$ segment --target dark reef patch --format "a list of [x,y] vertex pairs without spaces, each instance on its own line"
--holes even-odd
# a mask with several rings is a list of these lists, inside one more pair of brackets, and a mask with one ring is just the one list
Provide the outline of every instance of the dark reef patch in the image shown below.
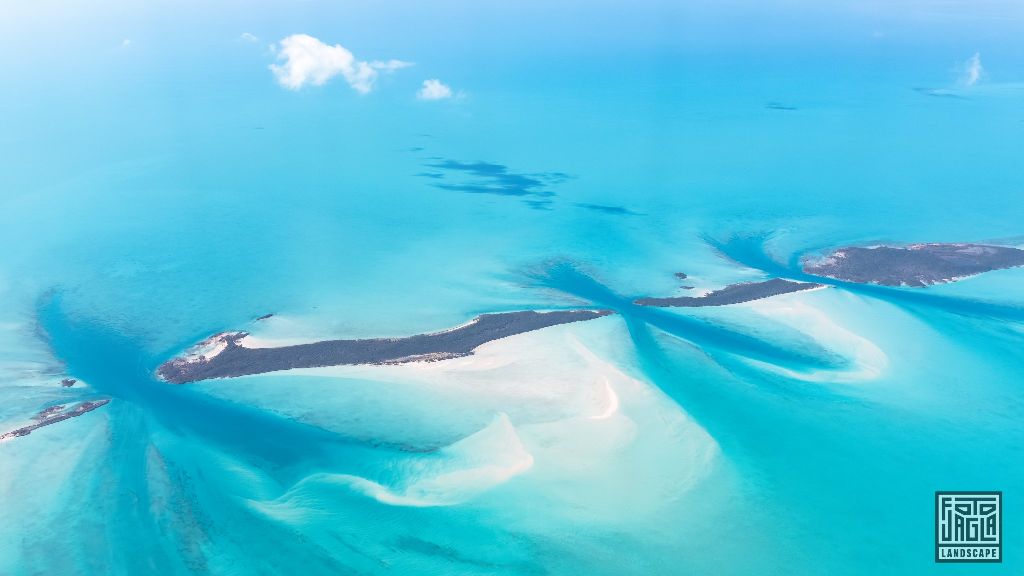
[[624,215],[631,216],[640,215],[640,213],[635,212],[622,206],[606,205],[587,203],[575,203],[574,205],[577,207],[612,215]]
[[548,187],[561,183],[572,177],[561,172],[521,173],[513,172],[505,165],[481,161],[467,162],[439,158],[425,166],[442,172],[425,172],[418,175],[438,181],[447,174],[460,175],[466,180],[459,182],[438,182],[432,185],[441,189],[474,194],[489,194],[507,196],[534,196],[549,197],[555,194]]
[[549,200],[524,200],[524,203],[531,208],[535,210],[543,210],[548,211],[552,210],[552,206],[553,202]]
[[927,88],[919,87],[913,89],[918,93],[923,95],[932,97],[964,100],[966,98],[962,95],[950,92],[948,89],[938,88]]

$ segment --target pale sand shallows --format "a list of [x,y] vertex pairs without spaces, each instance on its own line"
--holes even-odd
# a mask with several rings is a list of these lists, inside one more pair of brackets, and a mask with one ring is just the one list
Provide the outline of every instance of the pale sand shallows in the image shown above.
[[811,337],[822,346],[850,360],[852,366],[847,370],[823,370],[806,373],[793,371],[759,362],[754,362],[767,369],[781,372],[798,379],[813,381],[843,383],[862,382],[875,379],[882,375],[888,364],[888,357],[874,342],[844,327],[822,309],[795,295],[786,295],[771,299],[742,304],[759,314],[804,333]]
[[[238,386],[203,384],[202,390],[239,399],[265,398],[269,388],[288,389],[294,402],[290,412],[320,426],[338,425],[337,414],[349,405],[342,397],[353,388],[343,383],[370,379],[377,384],[375,394],[388,402],[367,404],[386,413],[348,414],[358,426],[377,428],[375,438],[397,433],[388,427],[397,425],[404,430],[448,424],[462,415],[468,415],[461,437],[429,453],[436,455],[421,465],[415,452],[395,463],[393,469],[405,470],[404,476],[387,480],[326,471],[307,477],[274,501],[258,503],[257,507],[270,514],[284,514],[302,502],[307,491],[351,490],[392,506],[442,506],[480,499],[501,486],[504,491],[524,483],[555,508],[575,509],[585,504],[595,517],[619,518],[628,507],[638,514],[659,510],[666,495],[683,493],[709,473],[719,449],[712,438],[654,386],[631,377],[594,351],[608,341],[607,333],[626,340],[619,322],[602,320],[589,323],[566,325],[506,338],[480,346],[474,355],[430,363],[372,366],[341,366],[293,370],[240,381]],[[336,395],[315,397],[316,409],[300,399],[311,378],[335,385]],[[617,489],[625,469],[638,478],[638,490],[610,499],[595,496]],[[418,401],[393,392],[398,385],[420,391]],[[488,426],[471,425],[482,418]]]
[[228,336],[235,333],[217,333],[189,348],[180,356],[180,360],[187,363],[196,363],[208,361],[214,358],[228,348]]
[[277,501],[289,504],[293,498],[301,499],[305,491],[323,489],[349,489],[388,505],[415,507],[447,506],[462,503],[488,491],[518,475],[527,471],[533,466],[534,460],[521,441],[507,415],[499,412],[488,426],[436,452],[431,459],[411,460],[404,465],[405,475],[401,482],[390,486],[359,476],[348,474],[316,473],[303,478]]

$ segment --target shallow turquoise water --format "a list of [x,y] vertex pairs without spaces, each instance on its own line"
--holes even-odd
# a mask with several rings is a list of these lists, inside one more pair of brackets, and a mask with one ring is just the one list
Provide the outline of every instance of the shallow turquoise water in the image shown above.
[[[803,280],[794,259],[842,245],[921,241],[1022,243],[1019,156],[1024,146],[1021,11],[1014,3],[862,5],[643,3],[628,10],[604,4],[545,6],[259,4],[122,6],[112,1],[88,9],[52,3],[6,9],[0,24],[0,60],[13,80],[0,105],[0,433],[21,426],[45,406],[105,396],[115,399],[101,409],[0,445],[0,574],[331,574],[857,574],[972,573],[980,567],[934,565],[934,490],[1004,490],[1004,574],[1022,571],[1024,404],[1020,389],[1024,270],[1010,270],[916,291],[837,284],[742,307],[673,311],[633,307],[635,296],[678,294],[678,270],[699,290],[774,275]],[[487,365],[275,374],[171,388],[153,379],[154,366],[213,332],[241,329],[269,338],[394,336],[448,328],[484,312],[581,306],[613,307],[615,317],[539,332],[488,352]],[[273,83],[270,44],[298,31],[345,46],[364,59],[408,59],[416,65],[381,77],[373,93],[357,95],[341,79],[293,93]],[[436,76],[462,94],[449,101],[425,102],[413,96],[421,81]],[[974,86],[958,85],[959,66],[978,51],[987,72]],[[500,195],[492,187],[525,178],[541,181]],[[620,410],[605,419],[605,378]],[[60,389],[67,375],[86,386]]]

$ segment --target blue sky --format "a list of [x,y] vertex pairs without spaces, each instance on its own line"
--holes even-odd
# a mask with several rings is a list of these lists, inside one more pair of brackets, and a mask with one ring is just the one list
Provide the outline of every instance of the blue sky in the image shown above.
[[[182,64],[206,72],[215,62],[243,65],[232,45],[242,33],[253,34],[266,44],[296,33],[309,34],[331,44],[339,43],[364,58],[396,58],[417,63],[416,75],[447,75],[485,83],[501,79],[499,66],[513,70],[547,68],[597,69],[620,60],[638,62],[675,53],[723,55],[754,50],[853,53],[865,56],[922,51],[914,56],[946,63],[976,51],[1018,67],[1024,58],[1024,43],[1018,36],[1024,22],[1024,4],[1010,0],[954,1],[908,1],[638,2],[440,2],[422,3],[394,2],[116,2],[80,3],[46,1],[5,4],[0,10],[0,43],[4,67],[23,80],[51,78],[118,77],[126,55],[118,51],[126,38],[144,66],[124,73],[172,72]],[[219,79],[246,74],[243,69],[208,71]]]

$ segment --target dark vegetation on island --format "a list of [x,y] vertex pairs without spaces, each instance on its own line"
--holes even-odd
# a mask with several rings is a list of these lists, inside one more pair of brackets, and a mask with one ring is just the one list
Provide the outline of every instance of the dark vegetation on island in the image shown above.
[[803,271],[808,274],[856,283],[895,286],[921,287],[954,281],[966,277],[994,270],[1010,268],[1024,265],[1024,250],[1010,247],[975,244],[952,244],[930,243],[909,245],[905,247],[880,246],[876,247],[846,247],[837,249],[826,257],[818,260],[804,260]]
[[[203,343],[220,351],[207,357],[194,353],[173,358],[158,367],[157,373],[165,381],[178,384],[210,379],[243,376],[290,369],[362,364],[385,364],[439,360],[469,355],[482,344],[505,337],[559,324],[587,320],[606,315],[611,311],[572,310],[551,312],[524,311],[481,315],[469,324],[447,331],[406,337],[324,341],[305,344],[266,348],[249,348],[241,344],[246,332],[232,332],[215,335]],[[821,260],[803,262],[803,273],[821,278],[827,284],[826,278],[858,283],[898,286],[924,286],[994,270],[1024,265],[1024,249],[976,244],[917,244],[904,247],[840,248]],[[649,297],[637,299],[635,304],[656,307],[703,307],[731,305],[822,287],[822,283],[772,278],[764,281],[733,284],[701,296]],[[510,173],[504,166],[481,163],[466,164],[446,161],[437,163],[436,168],[468,172],[476,176],[493,178],[501,186],[510,186],[523,176]],[[680,272],[674,275],[679,280],[687,280],[687,274]]]
[[37,429],[79,416],[96,409],[109,403],[111,399],[102,399],[82,402],[69,409],[65,409],[65,405],[56,405],[43,410],[34,417],[35,422],[28,425],[0,435],[0,441],[12,438],[26,436]]
[[447,331],[406,337],[324,341],[305,344],[268,348],[246,348],[238,342],[248,334],[244,332],[223,333],[213,337],[206,343],[218,343],[224,346],[222,351],[211,357],[178,357],[162,364],[156,371],[167,382],[178,384],[216,378],[236,377],[289,369],[361,364],[383,364],[437,360],[469,355],[476,348],[490,341],[551,326],[592,319],[612,314],[604,310],[571,310],[547,312],[524,311],[481,315],[469,324]]
[[686,296],[659,298],[649,297],[637,299],[636,304],[644,306],[665,307],[696,307],[721,306],[742,303],[788,293],[821,287],[821,284],[796,282],[776,278],[765,281],[734,284],[699,297],[690,297]]

